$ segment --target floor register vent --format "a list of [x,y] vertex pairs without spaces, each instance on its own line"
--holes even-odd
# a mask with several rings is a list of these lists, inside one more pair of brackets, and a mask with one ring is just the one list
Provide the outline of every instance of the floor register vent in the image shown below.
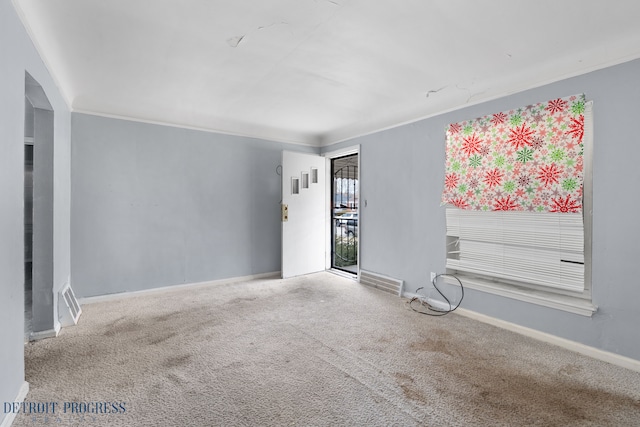
[[59,314],[60,322],[63,327],[76,325],[81,314],[82,310],[72,289],[69,283],[63,287],[60,293],[61,298],[64,302],[64,306],[59,303]]
[[362,270],[360,272],[360,283],[364,285],[397,295],[401,297],[403,288],[403,281],[398,279],[393,278],[375,273]]

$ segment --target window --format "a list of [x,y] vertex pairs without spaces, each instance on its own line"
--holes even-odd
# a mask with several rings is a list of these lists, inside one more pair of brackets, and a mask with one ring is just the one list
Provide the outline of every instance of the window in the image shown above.
[[[447,152],[447,171],[443,201],[446,205],[447,243],[447,272],[458,276],[466,287],[590,316],[596,309],[591,302],[591,210],[592,102],[587,103],[577,97],[560,99],[451,126],[467,134],[458,138],[458,142],[451,140],[448,131]],[[568,136],[566,146],[552,134],[563,132],[569,135],[573,122],[583,124],[583,133]],[[568,125],[552,110],[556,107],[565,109]],[[472,130],[477,123],[489,130],[482,135]],[[558,174],[549,178],[543,173],[554,169]],[[499,130],[491,129],[500,119]],[[582,107],[575,107],[576,102],[582,102]],[[545,180],[555,181],[555,187]],[[500,131],[506,135],[500,139]]]

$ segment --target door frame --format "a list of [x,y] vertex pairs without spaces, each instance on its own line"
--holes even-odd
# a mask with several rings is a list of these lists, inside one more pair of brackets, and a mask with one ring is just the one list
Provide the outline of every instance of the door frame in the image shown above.
[[[25,70],[25,105],[24,112],[26,121],[27,112],[29,108],[33,115],[32,131],[34,156],[33,169],[32,256],[31,321],[28,340],[34,340],[57,336],[61,327],[58,317],[58,294],[54,290],[54,210],[55,198],[54,185],[55,113],[42,86]],[[26,142],[20,141],[23,146]]]
[[327,168],[325,175],[326,183],[326,199],[328,204],[326,208],[328,212],[326,223],[326,240],[325,247],[327,248],[325,260],[325,269],[334,272],[351,276],[350,274],[337,269],[332,269],[332,244],[331,240],[332,236],[333,216],[331,211],[333,202],[332,200],[333,186],[331,171],[331,160],[341,157],[358,154],[358,181],[359,195],[357,203],[358,219],[357,267],[357,272],[356,276],[359,281],[361,268],[360,260],[361,256],[360,247],[361,225],[362,217],[360,201],[362,192],[361,175],[361,165],[360,144],[357,144],[336,150],[324,152],[321,155],[328,159]]

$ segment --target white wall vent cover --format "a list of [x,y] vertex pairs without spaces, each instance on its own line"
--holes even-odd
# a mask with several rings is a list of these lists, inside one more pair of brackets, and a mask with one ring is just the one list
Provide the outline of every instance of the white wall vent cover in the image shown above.
[[360,272],[360,283],[364,285],[378,289],[397,295],[401,297],[403,288],[403,281],[401,280],[385,276],[375,273],[362,270]]
[[[82,310],[74,293],[70,285],[71,284],[66,284],[60,292],[59,304],[58,305],[59,318],[60,322],[63,327],[70,326],[77,324],[79,318],[82,312]],[[64,300],[64,305],[60,302]]]

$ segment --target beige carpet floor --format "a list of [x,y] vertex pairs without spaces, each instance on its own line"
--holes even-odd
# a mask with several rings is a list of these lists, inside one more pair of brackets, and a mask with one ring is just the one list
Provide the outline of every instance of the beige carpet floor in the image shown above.
[[178,289],[86,305],[78,326],[64,329],[59,337],[26,345],[26,376],[31,386],[26,403],[42,404],[56,402],[56,414],[19,414],[14,426],[56,425],[153,426],[477,426],[640,426],[640,374],[454,314],[435,318],[413,313],[404,300],[329,273],[284,280],[276,279]]

